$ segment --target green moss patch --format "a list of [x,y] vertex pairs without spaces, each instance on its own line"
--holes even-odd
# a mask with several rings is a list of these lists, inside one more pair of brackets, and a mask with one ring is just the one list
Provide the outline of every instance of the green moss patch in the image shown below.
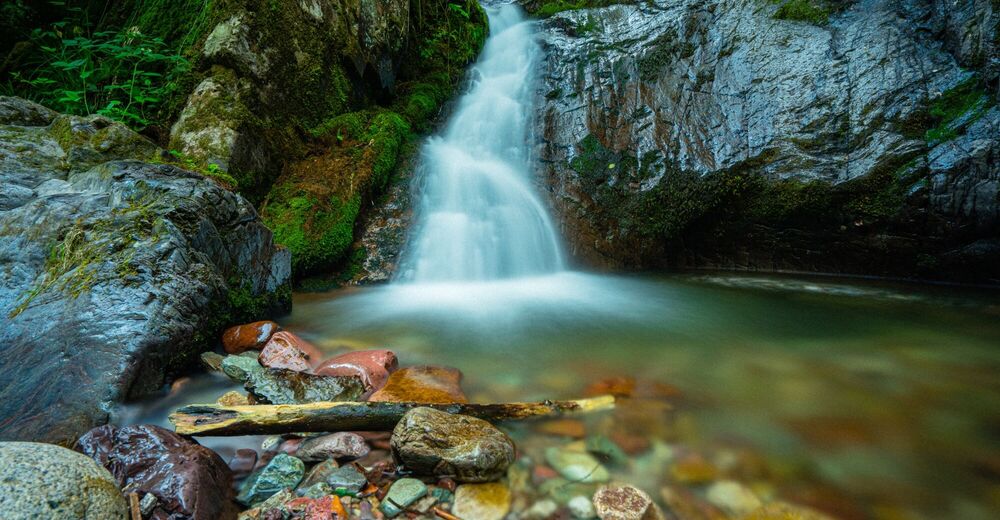
[[826,25],[833,10],[830,2],[826,0],[769,0],[773,4],[779,4],[778,10],[774,13],[774,18],[780,20],[800,21],[816,25]]
[[637,2],[634,0],[541,0],[541,1],[530,3],[524,6],[526,11],[540,18],[546,18],[564,11],[605,7],[618,4],[631,4]]
[[973,76],[938,96],[929,103],[927,113],[930,119],[929,124],[934,125],[927,129],[923,138],[932,146],[958,137],[963,129],[980,118],[987,110],[993,106],[993,98],[984,89],[978,76]]

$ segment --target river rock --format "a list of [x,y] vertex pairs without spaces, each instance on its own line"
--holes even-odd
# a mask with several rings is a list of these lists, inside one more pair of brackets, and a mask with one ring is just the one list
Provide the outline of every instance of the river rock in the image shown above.
[[274,334],[265,346],[265,348],[269,345],[273,344],[278,347],[282,347],[280,350],[294,349],[300,351],[306,356],[310,366],[314,366],[322,360],[323,354],[321,350],[313,344],[294,334],[288,331],[281,331]]
[[258,360],[261,365],[268,368],[289,370],[299,372],[309,372],[312,368],[307,355],[299,349],[284,342],[268,342],[259,355]]
[[424,474],[450,477],[463,482],[485,482],[501,478],[515,458],[514,442],[504,433],[486,421],[468,416],[452,414],[425,407],[419,407],[408,411],[395,427],[391,440],[391,448],[396,459],[409,470]]
[[257,452],[252,449],[244,448],[236,450],[228,465],[233,473],[234,478],[241,478],[251,473],[255,467],[257,462],[258,456]]
[[306,439],[298,449],[296,456],[307,462],[321,461],[329,458],[338,459],[356,459],[369,454],[370,448],[362,436],[351,432],[337,432],[330,434]]
[[223,406],[246,406],[251,404],[251,403],[246,394],[242,392],[230,391],[219,397],[216,401],[217,404]]
[[289,370],[265,368],[254,357],[236,356],[231,355],[224,359],[221,366],[224,373],[235,381],[243,383],[246,389],[260,402],[275,404],[299,404],[320,401],[358,401],[364,393],[364,388],[360,378],[356,376],[321,376]]
[[396,355],[390,350],[368,350],[347,353],[339,355],[324,361],[316,367],[315,373],[321,375],[347,376],[356,375],[361,377],[369,394],[382,388],[386,383],[390,374],[398,368],[398,361]]
[[427,494],[427,486],[419,480],[412,478],[403,478],[394,482],[382,502],[380,508],[383,513],[390,517],[396,516],[412,504]]
[[234,518],[236,513],[232,499],[232,472],[218,454],[190,439],[155,425],[137,425],[118,428],[107,425],[93,429],[78,440],[77,448],[111,471],[120,488],[154,494],[159,500],[153,514],[168,516],[172,515],[199,520]]
[[710,485],[705,496],[710,503],[719,508],[731,517],[743,517],[760,508],[762,503],[755,493],[739,482],[728,480],[721,480]]
[[568,448],[550,447],[545,450],[545,459],[560,475],[571,481],[591,483],[596,482],[605,482],[609,480],[610,476],[606,468],[595,458],[587,452]]
[[261,350],[274,333],[279,330],[278,324],[272,321],[259,321],[257,322],[235,326],[228,329],[223,333],[222,340],[224,351],[229,354],[239,354],[248,350]]
[[305,470],[304,463],[298,458],[279,452],[267,465],[249,476],[241,487],[237,500],[245,505],[252,506],[260,503],[282,490],[293,489],[302,481]]
[[593,496],[593,501],[597,516],[602,520],[663,520],[665,517],[659,508],[646,493],[633,486],[627,485],[615,487],[605,486],[600,488]]
[[467,403],[468,401],[460,386],[462,375],[460,371],[453,368],[437,366],[415,366],[399,369],[390,375],[384,387],[370,396],[369,401],[409,402],[428,403]]
[[302,487],[308,487],[314,484],[326,481],[330,474],[339,467],[338,463],[333,459],[328,459],[313,466],[307,474],[301,484]]
[[464,519],[491,520],[502,520],[510,510],[511,500],[511,491],[503,482],[491,482],[476,484],[462,484],[456,490],[452,512],[457,516]]
[[365,475],[360,472],[353,466],[349,465],[334,469],[325,477],[325,483],[340,494],[350,493],[352,494],[358,492],[366,486],[368,481]]
[[11,520],[33,520],[45,518],[76,520],[128,520],[127,503],[112,475],[89,457],[56,445],[26,442],[0,442],[0,517]]
[[596,511],[591,499],[586,496],[578,495],[569,500],[567,506],[574,518],[581,520],[586,520],[594,518],[597,516]]
[[[162,152],[149,140],[106,118],[59,115],[43,126],[33,126],[49,117],[23,119],[0,119],[0,272],[0,316],[5,317],[0,336],[0,416],[10,419],[0,424],[0,440],[45,440],[68,445],[94,426],[106,423],[111,409],[123,400],[161,390],[168,375],[190,365],[200,352],[212,349],[219,321],[260,318],[253,315],[282,310],[290,301],[290,256],[278,248],[251,203],[200,174],[165,164],[156,164]],[[22,99],[4,98],[5,113],[50,113]]]

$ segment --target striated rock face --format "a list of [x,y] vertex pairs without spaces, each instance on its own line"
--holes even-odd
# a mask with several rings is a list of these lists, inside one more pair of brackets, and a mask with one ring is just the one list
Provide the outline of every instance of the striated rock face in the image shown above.
[[776,19],[777,4],[756,0],[656,1],[562,13],[542,22],[542,40],[548,54],[537,95],[541,109],[537,120],[538,154],[571,254],[580,262],[609,268],[706,267],[822,271],[928,277],[965,276],[973,280],[1000,279],[998,231],[1000,227],[1000,111],[988,86],[997,78],[996,6],[990,1],[963,2],[864,0],[840,2],[825,24]]
[[159,149],[125,127],[100,117],[58,116],[18,98],[0,98],[0,113],[17,116],[0,124],[0,361],[0,438],[71,443],[78,435],[106,421],[109,408],[130,395],[138,395],[161,387],[167,374],[190,362],[227,321],[246,320],[288,304],[290,264],[287,252],[276,248],[250,203],[201,176],[172,166],[145,162],[159,158]]

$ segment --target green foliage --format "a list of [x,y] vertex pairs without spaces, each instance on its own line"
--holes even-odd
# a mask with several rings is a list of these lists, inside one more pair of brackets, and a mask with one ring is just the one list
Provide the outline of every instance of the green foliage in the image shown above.
[[780,6],[774,15],[775,19],[807,22],[816,25],[825,25],[828,21],[831,11],[829,4],[826,0],[769,0],[775,4],[780,4]]
[[[196,172],[215,181],[227,189],[234,190],[238,188],[238,181],[232,176],[222,170],[218,164],[212,163],[205,163],[197,160],[176,150],[169,150],[168,154],[171,159],[169,162],[174,163],[183,169]],[[151,162],[165,162],[153,159]]]
[[360,196],[344,201],[334,195],[324,202],[310,194],[298,190],[292,186],[278,187],[279,190],[288,190],[293,193],[281,202],[269,204],[264,217],[266,223],[273,231],[275,241],[287,247],[292,255],[292,268],[295,273],[302,274],[330,267],[344,255],[353,241],[353,228],[360,209]]
[[150,37],[135,29],[115,32],[105,31],[88,35],[84,28],[63,21],[55,23],[50,30],[35,29],[30,39],[40,51],[36,62],[24,69],[13,73],[13,85],[8,89],[62,112],[80,115],[100,114],[141,130],[155,121],[165,100],[175,93],[177,76],[189,72],[190,66],[185,58],[168,48],[162,39]]
[[972,76],[953,88],[943,93],[931,102],[928,108],[928,114],[934,126],[927,129],[924,138],[928,143],[932,145],[953,139],[959,135],[960,126],[970,124],[980,118],[993,104],[991,96],[986,92],[977,76]]

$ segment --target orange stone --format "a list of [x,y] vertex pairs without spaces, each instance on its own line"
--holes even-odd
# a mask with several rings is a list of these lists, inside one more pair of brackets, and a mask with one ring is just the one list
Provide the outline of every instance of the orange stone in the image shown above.
[[253,323],[245,324],[229,328],[223,333],[222,340],[224,350],[229,354],[238,354],[250,350],[254,350],[261,349],[271,338],[279,328],[278,324],[272,321],[259,321]]
[[538,432],[551,435],[561,436],[575,438],[583,438],[586,434],[586,429],[584,423],[578,420],[572,419],[558,419],[539,423],[535,428]]
[[454,368],[438,366],[415,366],[399,369],[390,375],[384,387],[373,394],[368,401],[381,402],[454,403],[467,403],[468,400],[460,386],[462,375],[460,371]]

